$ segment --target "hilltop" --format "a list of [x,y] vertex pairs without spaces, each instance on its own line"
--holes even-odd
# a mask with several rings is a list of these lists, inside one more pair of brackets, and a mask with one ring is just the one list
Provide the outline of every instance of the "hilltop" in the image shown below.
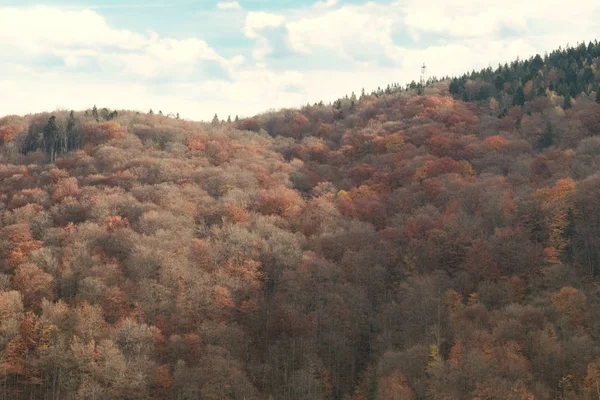
[[10,398],[243,399],[473,399],[594,398],[600,379],[600,135],[600,46],[595,42],[457,77],[390,87],[296,109],[274,111],[233,122],[198,123],[161,115],[122,110],[92,109],[0,118],[0,362],[5,394]]

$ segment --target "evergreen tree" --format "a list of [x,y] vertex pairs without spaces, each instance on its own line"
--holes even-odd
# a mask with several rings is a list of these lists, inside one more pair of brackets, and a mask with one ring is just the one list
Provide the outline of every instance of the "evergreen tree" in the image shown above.
[[523,89],[523,88],[520,84],[517,89],[513,98],[513,105],[518,106],[523,106],[525,103],[525,95]]
[[215,112],[215,114],[212,120],[211,124],[214,125],[218,125],[219,123],[219,119],[217,114]]
[[546,124],[544,131],[542,135],[539,140],[539,148],[544,149],[553,145],[554,143],[554,131],[552,126],[549,120]]
[[74,135],[74,129],[76,122],[74,112],[75,111],[71,110],[69,116],[69,118],[67,122],[66,132],[67,136],[67,142],[66,144],[67,150],[71,150],[77,147],[77,145]]
[[453,95],[455,95],[459,93],[459,84],[457,79],[455,77],[450,83],[449,88],[449,92]]
[[543,68],[544,64],[544,63],[540,55],[538,54],[536,54],[536,55],[529,66],[533,69],[531,70],[537,71]]
[[96,106],[97,105],[94,105],[92,111],[92,115],[96,122],[99,122],[99,115],[98,110]]
[[56,157],[56,148],[58,132],[58,128],[56,124],[56,116],[51,116],[43,130],[43,135],[44,147],[46,154],[50,155],[50,160],[54,161]]
[[563,109],[567,109],[571,108],[572,104],[572,102],[571,97],[569,93],[566,93],[564,97]]
[[179,120],[180,119],[180,115],[178,112],[176,115],[176,119]]
[[153,111],[151,108],[148,113],[149,114],[151,115],[155,113]]
[[566,220],[567,221],[567,225],[562,233],[562,237],[567,240],[567,244],[562,253],[563,260],[569,263],[573,261],[573,248],[572,241],[575,236],[576,232],[575,216],[574,215],[573,208],[569,207]]
[[234,122],[235,121],[237,124],[240,120],[238,114],[237,116],[236,114]]
[[232,116],[228,115],[227,122],[230,123],[232,122],[231,117]]
[[162,117],[163,113],[162,110],[159,110],[159,115],[161,115]]
[[107,108],[103,108],[100,113],[102,120],[106,121],[109,120],[110,120],[110,112]]

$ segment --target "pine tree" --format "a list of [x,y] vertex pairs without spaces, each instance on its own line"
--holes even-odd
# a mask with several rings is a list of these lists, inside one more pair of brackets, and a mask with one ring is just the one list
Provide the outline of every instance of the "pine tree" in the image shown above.
[[96,122],[99,122],[99,115],[98,110],[96,106],[97,105],[94,105],[92,111],[92,115]]
[[457,79],[455,77],[451,82],[449,86],[449,90],[451,94],[455,95],[459,93],[459,83]]
[[56,116],[51,116],[43,130],[43,136],[45,152],[50,156],[50,160],[54,162],[56,155],[56,144],[58,133],[58,128],[56,124]]
[[544,149],[553,145],[554,143],[554,131],[552,126],[550,122],[546,122],[546,125],[543,133],[539,141],[539,147],[543,149]]
[[151,108],[148,113],[149,114],[151,115],[155,113],[153,111]]
[[525,95],[523,89],[523,88],[520,84],[517,89],[513,98],[513,105],[518,106],[523,106],[525,103]]
[[228,115],[227,122],[230,123],[232,122],[231,117],[232,116]]
[[180,119],[180,115],[178,112],[176,115],[176,119],[179,120]]
[[236,115],[235,117],[235,121],[237,124],[240,120],[238,115]]
[[71,150],[75,148],[77,145],[76,141],[74,137],[74,129],[76,121],[75,119],[74,110],[70,111],[69,118],[67,124],[66,130],[67,136],[67,141],[66,146],[67,150]]
[[566,93],[564,97],[563,109],[567,109],[571,108],[572,104],[572,102],[571,97],[569,93]]
[[563,251],[563,259],[567,262],[573,262],[573,248],[572,241],[575,236],[576,232],[575,216],[574,215],[573,209],[569,206],[566,219],[567,225],[562,233],[562,237],[567,240],[567,244]]
[[218,125],[219,123],[219,119],[217,114],[215,112],[215,114],[212,120],[211,124],[214,125]]
[[543,68],[544,64],[544,63],[540,55],[538,54],[536,54],[530,65],[533,70],[536,71],[537,71]]

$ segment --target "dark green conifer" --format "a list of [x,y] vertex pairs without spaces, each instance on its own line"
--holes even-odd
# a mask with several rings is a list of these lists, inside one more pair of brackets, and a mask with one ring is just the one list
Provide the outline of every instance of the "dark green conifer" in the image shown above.
[[545,128],[541,137],[540,136],[539,144],[540,149],[544,149],[553,145],[554,143],[554,131],[552,126],[550,122],[546,122]]
[[50,156],[50,160],[54,162],[56,155],[56,147],[58,132],[58,128],[56,124],[56,116],[51,116],[43,130],[43,135],[44,147],[46,154]]
[[518,106],[523,106],[525,103],[525,95],[523,89],[523,88],[520,84],[517,89],[513,98],[513,105]]

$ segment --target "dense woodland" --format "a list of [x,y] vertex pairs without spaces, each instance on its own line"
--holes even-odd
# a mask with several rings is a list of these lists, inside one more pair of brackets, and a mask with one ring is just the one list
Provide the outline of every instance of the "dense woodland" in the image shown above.
[[589,43],[455,78],[386,89],[296,109],[286,109],[232,122],[195,123],[159,114],[93,108],[83,112],[61,112],[0,118],[0,399],[147,399],[258,400],[263,399],[372,400],[447,399],[509,400],[600,399],[600,45]]

